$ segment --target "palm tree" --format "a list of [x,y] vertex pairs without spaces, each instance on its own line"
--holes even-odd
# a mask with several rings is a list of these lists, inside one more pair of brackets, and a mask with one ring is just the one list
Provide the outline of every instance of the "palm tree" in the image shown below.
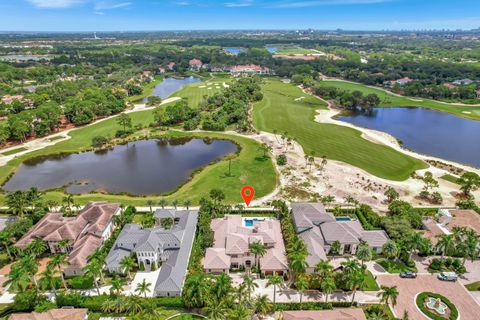
[[334,292],[336,288],[335,282],[333,278],[330,276],[329,276],[325,278],[322,283],[321,286],[322,291],[325,293],[325,301],[327,304],[328,300],[328,295]]
[[256,241],[249,244],[249,250],[253,255],[254,253],[255,265],[258,270],[259,266],[259,258],[266,254],[267,250],[264,244],[263,245],[260,241]]
[[269,145],[265,143],[262,143],[260,147],[259,148],[263,153],[263,158],[266,158],[267,157],[267,153],[269,153],[272,149],[273,148]]
[[130,256],[126,256],[120,261],[120,265],[127,273],[127,279],[130,279],[131,277],[131,271],[135,266],[136,264],[134,259]]
[[192,203],[191,200],[188,199],[184,201],[184,206],[185,206],[188,211],[189,209],[189,207],[191,204]]
[[172,200],[172,205],[174,206],[175,210],[177,210],[178,200]]
[[226,157],[226,158],[228,161],[228,169],[229,167],[228,175],[230,178],[231,174],[231,167],[232,159],[233,161],[236,157],[236,154],[231,154]]
[[123,308],[127,314],[137,314],[143,311],[143,305],[140,299],[136,296],[128,296],[123,302]]
[[0,232],[0,247],[3,247],[5,250],[10,260],[14,259],[10,251],[10,245],[13,244],[12,236],[11,235],[8,231],[4,230],[5,231]]
[[358,270],[349,275],[349,277],[347,283],[348,287],[352,290],[352,299],[351,303],[353,304],[355,298],[356,292],[365,282],[365,273],[362,271]]
[[324,260],[321,260],[315,267],[317,276],[320,278],[320,286],[325,278],[331,276],[331,275],[333,271],[333,266],[330,265],[328,261]]
[[382,250],[384,254],[388,259],[392,259],[396,257],[398,254],[398,249],[396,243],[392,240],[387,240],[382,247]]
[[62,271],[62,267],[64,266],[68,266],[69,264],[67,254],[63,253],[55,255],[54,255],[47,265],[49,269],[50,268],[53,269],[57,268],[57,269],[60,274],[62,280],[62,284],[65,289],[67,289],[67,287],[63,272]]
[[66,196],[62,198],[62,206],[63,210],[67,213],[72,213],[72,208],[75,204],[73,196],[74,195],[68,194]]
[[248,275],[244,275],[243,279],[243,283],[242,283],[245,288],[247,292],[248,299],[252,298],[251,297],[251,293],[254,292],[255,288],[258,288],[259,286],[257,282],[250,276]]
[[292,270],[295,277],[297,277],[301,274],[305,273],[307,266],[308,268],[308,264],[306,261],[306,256],[302,253],[295,253],[291,258],[290,264],[291,270]]
[[341,246],[341,244],[339,240],[337,240],[333,242],[330,248],[330,252],[329,253],[335,257],[336,255],[340,254]]
[[396,286],[389,287],[387,286],[381,286],[381,291],[376,295],[381,298],[381,303],[382,301],[385,305],[385,312],[390,302],[394,307],[396,304],[399,293]]
[[112,278],[111,283],[111,293],[113,293],[117,295],[117,296],[121,294],[120,293],[123,287],[124,281],[118,276],[116,275]]
[[40,281],[40,285],[42,289],[53,290],[55,298],[56,297],[57,297],[56,287],[57,283],[57,278],[55,277],[55,273],[53,269],[48,268],[43,272],[42,272]]
[[356,255],[359,260],[361,260],[362,267],[364,267],[365,260],[366,261],[370,261],[372,258],[372,251],[368,245],[364,244],[363,244],[359,246],[357,250]]
[[166,200],[162,198],[162,200],[161,198],[158,202],[158,206],[159,204],[163,210],[164,208],[167,203],[167,202]]
[[93,277],[93,281],[97,291],[97,294],[100,295],[100,290],[98,281],[98,277],[101,272],[101,268],[100,264],[97,261],[93,260],[95,261],[90,261],[83,269],[86,275]]
[[41,255],[47,250],[47,246],[45,242],[41,239],[37,238],[38,239],[34,239],[27,247],[26,250],[35,257],[39,257]]
[[63,252],[68,252],[68,248],[70,244],[69,240],[65,240],[67,239],[63,240],[62,240],[57,243],[57,247]]
[[144,278],[142,282],[137,284],[137,286],[135,290],[138,294],[139,295],[143,294],[145,298],[147,297],[147,293],[151,292],[150,288],[151,284],[152,283],[146,282],[146,278],[145,280]]
[[20,267],[26,274],[30,276],[33,283],[36,289],[37,291],[38,289],[38,284],[35,276],[38,271],[39,264],[38,263],[35,259],[33,255],[27,254],[21,258],[19,262],[20,266]]
[[354,273],[355,272],[362,270],[362,267],[356,259],[347,258],[347,259],[341,262],[341,264],[343,267],[343,271],[348,275],[350,275]]
[[438,250],[442,252],[441,258],[442,262],[444,260],[444,256],[449,254],[454,250],[455,246],[455,240],[453,235],[451,234],[442,234],[439,239],[437,246]]
[[309,283],[307,279],[303,276],[300,276],[295,283],[296,290],[297,289],[300,293],[300,305],[302,305],[303,299],[303,294],[306,289],[308,289],[309,285]]
[[226,319],[226,315],[228,311],[228,309],[226,305],[225,305],[223,301],[218,301],[214,299],[208,299],[206,303],[206,305],[203,309],[207,314],[209,319],[216,320],[222,320]]
[[423,244],[423,239],[420,233],[418,232],[414,232],[408,237],[407,238],[405,242],[407,246],[409,249],[409,261],[410,261],[414,252],[418,252],[422,248]]
[[246,308],[243,304],[236,304],[235,308],[229,313],[228,318],[230,320],[246,320],[249,316],[251,313],[251,311],[247,309]]
[[46,203],[46,205],[49,211],[54,212],[55,212],[55,211],[58,207],[59,206],[59,202],[54,200],[47,200]]
[[217,299],[219,300],[228,295],[231,290],[232,286],[232,279],[227,274],[223,273],[216,277],[216,278],[212,287],[211,286],[211,290]]
[[29,204],[29,202],[25,193],[19,190],[11,193],[8,193],[6,197],[6,203],[10,210],[19,217],[21,218],[25,215],[24,214],[26,208]]
[[155,203],[153,200],[147,200],[146,203],[149,208],[150,213],[153,213],[153,208],[152,208]]
[[260,316],[260,319],[264,319],[262,318],[267,315],[272,310],[271,305],[267,295],[257,295],[254,300],[253,309],[256,314]]
[[210,290],[210,283],[207,278],[204,274],[195,274],[188,277],[185,283],[183,293],[183,299],[185,303],[186,307],[193,308],[203,307],[208,299],[209,294]]
[[267,287],[272,286],[273,284],[274,290],[274,296],[273,303],[275,307],[276,299],[276,292],[277,286],[281,285],[283,282],[283,278],[280,276],[275,274],[271,276],[268,276],[268,280],[266,286]]
[[22,269],[19,264],[14,264],[11,269],[8,275],[8,279],[5,282],[4,287],[8,287],[9,286],[13,289],[18,291],[23,292],[25,291],[29,283],[30,279],[27,273],[23,270]]

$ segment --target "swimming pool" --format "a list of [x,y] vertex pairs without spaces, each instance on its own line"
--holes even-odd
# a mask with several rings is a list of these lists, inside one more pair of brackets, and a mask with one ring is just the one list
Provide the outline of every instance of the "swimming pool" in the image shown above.
[[254,222],[259,221],[263,221],[266,219],[262,218],[244,218],[243,221],[244,226],[247,227],[253,227],[254,223]]
[[351,221],[352,219],[350,217],[346,216],[338,216],[337,218],[336,216],[336,221]]

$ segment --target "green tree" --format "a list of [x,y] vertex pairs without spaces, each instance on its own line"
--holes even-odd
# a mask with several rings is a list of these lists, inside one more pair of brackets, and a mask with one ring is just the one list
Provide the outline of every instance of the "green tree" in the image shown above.
[[127,273],[127,279],[131,279],[131,271],[135,266],[136,264],[134,259],[130,256],[126,256],[120,261],[120,265]]
[[396,305],[398,296],[399,294],[396,286],[389,287],[387,286],[381,286],[381,291],[376,295],[381,298],[381,302],[384,303],[385,307],[385,313],[388,306],[390,302],[394,307]]
[[275,307],[276,301],[276,295],[277,287],[281,285],[283,283],[283,279],[281,276],[274,274],[276,275],[269,276],[267,277],[268,281],[267,282],[266,287],[273,286],[274,290],[274,294],[273,303]]
[[261,317],[259,319],[263,319],[267,314],[271,312],[272,308],[272,307],[269,300],[267,295],[257,295],[254,300],[253,307],[254,312]]
[[124,283],[123,279],[116,275],[114,275],[111,281],[111,286],[110,291],[116,295],[119,296],[123,287]]
[[223,301],[219,301],[214,299],[208,299],[204,308],[203,307],[204,312],[208,315],[208,319],[217,320],[222,320],[226,319],[226,316],[229,310],[228,308]]
[[147,297],[147,293],[151,292],[150,285],[151,287],[151,283],[147,282],[146,283],[146,279],[142,279],[144,280],[140,283],[138,283],[135,289],[135,292],[138,293],[139,296],[143,294],[145,299]]
[[398,253],[398,248],[396,244],[393,240],[387,240],[382,247],[383,254],[389,259],[393,259],[393,258],[397,257]]
[[189,210],[189,206],[192,204],[191,200],[187,199],[184,201],[184,206],[185,206],[187,210]]
[[91,276],[93,279],[94,284],[97,291],[97,294],[100,295],[100,290],[98,280],[99,275],[100,277],[101,271],[101,265],[95,260],[93,260],[88,263],[83,269],[83,270],[87,276]]
[[33,240],[32,241],[26,248],[26,251],[35,257],[39,257],[47,250],[47,246],[45,242],[42,239],[38,238]]
[[393,187],[389,187],[384,193],[384,194],[387,198],[387,202],[390,203],[399,198],[399,194]]
[[365,262],[371,260],[373,256],[372,251],[368,245],[369,244],[361,244],[358,248],[356,254],[357,258],[361,261],[363,267]]
[[441,253],[441,260],[443,261],[445,255],[449,255],[454,251],[455,247],[455,240],[453,235],[452,234],[446,235],[448,234],[442,234],[439,239],[437,244],[437,248]]
[[293,251],[297,253],[295,253],[291,256],[291,260],[290,263],[291,269],[296,279],[299,275],[300,275],[305,273],[307,266],[308,268],[308,264],[306,261],[306,256],[303,252],[299,251]]
[[480,176],[477,174],[473,172],[465,172],[457,181],[457,183],[461,186],[460,188],[466,196],[470,196],[471,192],[477,190],[480,186]]
[[300,305],[302,305],[303,301],[303,294],[306,289],[308,289],[309,285],[309,281],[304,276],[300,276],[295,282],[295,286],[296,288],[300,293]]
[[323,292],[325,295],[325,301],[327,304],[328,300],[328,295],[332,293],[336,290],[336,287],[334,279],[330,276],[327,276],[323,281],[321,285],[321,288]]
[[153,200],[147,200],[146,203],[149,208],[150,213],[153,213],[153,208],[152,208],[155,203]]
[[340,241],[337,240],[333,242],[330,248],[329,254],[335,256],[340,254],[341,246],[341,245]]
[[57,295],[56,287],[58,283],[56,276],[55,278],[55,273],[53,269],[48,268],[43,272],[42,272],[40,280],[40,287],[43,289],[49,290],[53,290],[55,298]]
[[215,205],[216,205],[225,199],[225,195],[224,192],[219,189],[212,189],[211,191],[210,189],[210,194],[209,194],[211,199],[213,200]]
[[19,190],[18,191],[12,192],[7,194],[6,199],[6,203],[10,210],[19,217],[21,218],[24,216],[25,210],[28,207],[29,203],[25,193]]
[[269,145],[265,143],[263,143],[259,146],[259,150],[263,152],[263,158],[267,158],[267,154],[272,151],[272,147]]
[[209,297],[210,287],[211,284],[204,273],[198,274],[190,275],[185,282],[183,293],[183,300],[186,307],[191,308],[199,308],[204,306]]
[[127,114],[125,113],[121,113],[117,118],[117,124],[121,126],[123,128],[123,132],[127,132],[127,128],[130,129],[132,128],[132,121],[131,117]]
[[255,289],[259,287],[258,283],[250,276],[248,275],[244,275],[243,278],[243,283],[242,283],[245,288],[247,292],[247,296],[250,301],[251,295]]
[[28,275],[30,276],[32,282],[37,290],[38,290],[38,284],[35,276],[38,271],[38,269],[39,265],[34,256],[30,254],[25,254],[19,261],[20,268]]
[[159,204],[163,210],[164,208],[167,203],[167,202],[166,200],[162,198],[162,200],[161,198],[158,202],[158,206]]
[[250,253],[254,254],[255,264],[256,268],[259,269],[259,258],[264,256],[266,254],[267,250],[265,245],[259,241],[256,241],[249,244],[249,249]]

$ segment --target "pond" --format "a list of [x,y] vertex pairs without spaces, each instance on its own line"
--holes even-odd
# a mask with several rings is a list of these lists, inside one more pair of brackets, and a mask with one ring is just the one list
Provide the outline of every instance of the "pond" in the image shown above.
[[125,193],[136,195],[158,194],[173,190],[188,180],[194,171],[229,154],[237,151],[237,145],[231,141],[223,140],[209,140],[185,138],[181,139],[161,140],[153,139],[131,142],[125,145],[119,145],[108,151],[94,152],[36,158],[23,163],[3,188],[8,191],[25,190],[34,186],[42,190],[64,187],[68,193],[80,194],[95,191],[111,193]]
[[[185,85],[198,82],[201,82],[201,79],[191,76],[180,79],[174,78],[167,78],[163,81],[155,86],[154,91],[150,96],[157,96],[163,99],[167,98],[178,90],[182,89]],[[141,102],[148,102],[148,97],[145,97]]]
[[276,53],[278,50],[276,47],[266,47],[267,51],[272,54]]
[[246,49],[241,47],[226,47],[222,49],[230,54],[237,55],[241,53],[246,52]]
[[480,168],[480,150],[479,146],[480,134],[480,121],[472,120],[455,116],[448,113],[422,108],[375,108],[370,112],[357,112],[340,117],[337,119],[363,127],[386,132],[401,140],[406,148],[424,154],[469,165]]

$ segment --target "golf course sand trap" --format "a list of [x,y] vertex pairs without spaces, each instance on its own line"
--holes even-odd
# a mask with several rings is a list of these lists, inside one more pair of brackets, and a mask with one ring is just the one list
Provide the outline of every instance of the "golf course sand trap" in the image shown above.
[[201,86],[197,87],[199,88],[205,88],[207,86],[203,85]]

